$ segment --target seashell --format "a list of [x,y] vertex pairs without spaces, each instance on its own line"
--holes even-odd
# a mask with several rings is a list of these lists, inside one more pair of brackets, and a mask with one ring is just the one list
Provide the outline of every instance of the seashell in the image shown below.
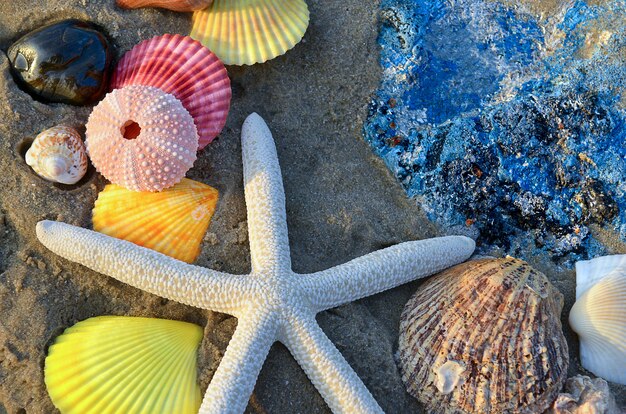
[[135,9],[145,7],[151,7],[162,8],[174,11],[183,12],[189,12],[203,9],[209,6],[212,2],[212,0],[117,0],[116,2],[119,7],[126,9]]
[[75,129],[67,126],[55,126],[40,133],[35,139],[25,156],[26,163],[40,176],[50,181],[66,184],[75,184],[85,175],[88,165],[86,150],[80,135]]
[[570,312],[569,319],[570,326],[579,335],[581,363],[583,367],[606,380],[626,385],[626,255],[613,255],[576,263],[577,299]]
[[209,225],[218,200],[218,191],[208,185],[184,178],[181,182],[170,188],[158,193],[130,191],[113,184],[107,185],[99,195],[93,210],[93,227],[96,231],[140,245],[189,263],[193,262],[200,252],[200,244]]
[[227,65],[249,65],[263,62],[283,54],[295,46],[303,37],[309,23],[309,12],[305,0],[214,0],[213,4],[204,10],[196,11],[193,16],[193,24],[190,36],[198,40],[210,49]]
[[173,185],[180,181],[195,161],[198,137],[192,117],[175,97],[157,88],[144,86],[128,86],[111,92],[95,107],[90,116],[86,128],[86,146],[92,162],[98,171],[113,183],[134,191],[160,191]]
[[65,330],[50,348],[45,361],[45,382],[53,404],[64,414],[79,414],[120,413],[130,414],[151,413],[197,413],[201,402],[201,395],[196,379],[196,352],[204,331],[197,325],[178,321],[136,317],[102,316],[84,320]]
[[408,392],[426,405],[429,413],[541,413],[553,402],[566,379],[568,360],[568,347],[562,331],[559,317],[563,304],[563,297],[544,275],[518,259],[508,257],[503,259],[484,259],[464,263],[443,272],[427,280],[405,306],[401,319],[399,345],[401,375]]
[[175,96],[193,117],[199,136],[199,149],[203,148],[220,133],[226,121],[229,109],[231,96],[230,80],[223,64],[215,54],[198,42],[186,36],[166,34],[141,42],[123,56],[115,70],[111,82],[112,90],[130,85],[140,85],[156,87]]
[[578,375],[567,380],[564,393],[559,394],[552,407],[550,414],[621,414],[606,381],[601,378],[592,379],[587,376]]

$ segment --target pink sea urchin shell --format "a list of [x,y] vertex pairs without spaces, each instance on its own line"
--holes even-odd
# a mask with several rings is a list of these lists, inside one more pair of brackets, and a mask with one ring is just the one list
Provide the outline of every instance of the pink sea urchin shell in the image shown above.
[[166,34],[141,42],[123,56],[116,67],[111,83],[111,88],[115,89],[130,85],[142,85],[156,87],[175,96],[191,114],[197,127],[199,138],[199,149],[203,148],[219,134],[225,124],[230,104],[231,94],[230,81],[225,67],[216,55],[197,41],[186,36]]
[[175,97],[157,88],[142,86],[129,86],[112,91],[94,108],[86,126],[86,145],[92,162],[98,171],[113,183],[135,191],[160,191],[179,182],[195,161],[198,144],[198,134],[191,115]]

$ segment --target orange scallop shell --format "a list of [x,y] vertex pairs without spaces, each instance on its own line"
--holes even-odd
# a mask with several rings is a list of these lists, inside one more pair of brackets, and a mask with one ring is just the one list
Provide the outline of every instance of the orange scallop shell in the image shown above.
[[107,185],[99,195],[93,210],[93,227],[96,231],[152,249],[185,262],[192,263],[201,251],[200,246],[215,210],[218,199],[218,191],[208,185],[184,178],[180,183],[161,192],[132,192],[114,184]]

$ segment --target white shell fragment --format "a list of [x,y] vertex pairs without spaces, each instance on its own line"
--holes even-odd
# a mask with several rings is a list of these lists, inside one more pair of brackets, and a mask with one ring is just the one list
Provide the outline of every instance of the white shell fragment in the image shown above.
[[596,375],[613,382],[626,385],[626,255],[613,255],[576,263],[576,276],[577,284],[576,295],[577,299],[569,315],[569,322],[573,330],[578,334],[580,341],[580,354],[582,366]]
[[463,365],[455,361],[448,361],[435,370],[437,378],[435,384],[435,385],[439,392],[445,395],[451,393],[458,384],[459,386],[462,381],[462,374],[465,370]]
[[559,395],[554,403],[550,414],[620,414],[622,413],[618,408],[606,381],[601,378],[592,379],[587,376],[578,375],[567,380],[564,392]]
[[87,169],[88,163],[85,147],[79,133],[74,129],[70,127],[60,125],[53,127],[42,132],[36,137],[25,156],[25,161],[38,175],[47,180],[64,184],[76,184],[85,174]]
[[427,280],[405,306],[400,323],[399,362],[401,375],[408,392],[425,405],[428,414],[501,413],[531,414],[544,412],[555,399],[567,377],[568,349],[561,327],[560,316],[564,298],[544,275],[517,258],[508,257],[503,259],[481,259],[460,264]]

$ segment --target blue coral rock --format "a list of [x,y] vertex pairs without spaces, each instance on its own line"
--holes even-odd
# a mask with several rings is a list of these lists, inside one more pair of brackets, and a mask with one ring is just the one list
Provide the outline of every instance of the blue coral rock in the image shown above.
[[382,0],[380,39],[383,80],[370,106],[364,132],[366,139],[402,184],[410,197],[415,199],[433,220],[445,228],[465,226],[476,232],[483,250],[497,246],[520,257],[540,251],[565,264],[607,252],[596,233],[607,232],[626,242],[626,24],[626,1],[578,2],[542,8],[542,3],[474,0],[444,1]]

